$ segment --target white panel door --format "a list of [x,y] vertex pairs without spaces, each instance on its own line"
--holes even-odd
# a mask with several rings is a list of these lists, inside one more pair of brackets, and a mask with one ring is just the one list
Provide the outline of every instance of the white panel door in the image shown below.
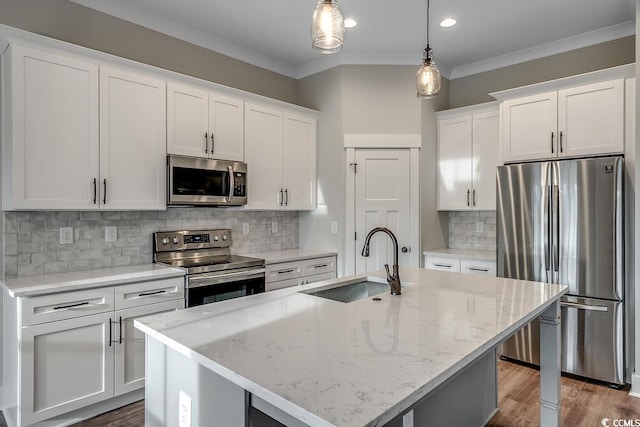
[[108,67],[100,67],[100,159],[99,206],[105,209],[143,209],[166,210],[166,100],[165,81],[140,74]]
[[116,311],[113,326],[117,330],[113,331],[115,354],[115,394],[120,395],[144,387],[145,373],[145,334],[134,327],[134,321],[139,318],[150,315],[179,310],[184,308],[184,299],[152,304],[134,308]]
[[3,175],[11,175],[11,188],[5,187],[3,197],[5,209],[93,209],[93,178],[98,179],[98,66],[93,64],[28,48],[13,45],[6,57],[10,62],[10,75],[4,78],[11,79],[10,106],[11,139],[10,144],[11,155],[5,159]]
[[499,135],[499,111],[493,112],[479,113],[473,115],[473,190],[471,200],[473,208],[479,210],[496,210],[496,168],[500,164]]
[[22,425],[27,425],[102,401],[113,396],[114,388],[113,375],[114,363],[110,329],[111,313],[104,313],[48,323],[22,328],[21,353],[21,407]]
[[283,201],[284,193],[282,173],[283,143],[283,111],[265,106],[245,103],[245,145],[246,149],[245,158],[247,165],[247,191],[248,203],[245,208],[258,209],[281,209]]
[[454,118],[438,120],[438,195],[437,210],[464,210],[471,209],[472,169],[472,115],[468,115]]
[[515,161],[545,159],[558,157],[557,112],[557,91],[504,101],[502,105],[502,132],[503,158],[504,162]]
[[560,140],[560,156],[580,156],[596,154],[617,153],[624,153],[624,79],[609,81],[562,90],[558,91],[558,128]]
[[[385,233],[379,232],[370,240],[370,255],[367,259],[361,255],[367,233],[375,227],[388,227],[398,239],[399,248],[406,247],[410,249],[410,150],[395,150],[391,149],[369,150],[355,150],[355,163],[357,163],[357,171],[355,175],[355,187],[356,257],[356,274],[384,269],[385,263],[392,267],[394,254],[391,239]],[[410,254],[399,251],[399,266],[410,266]]]
[[241,99],[211,92],[209,95],[209,129],[210,145],[209,152],[211,158],[235,161],[244,161],[244,103]]
[[308,117],[285,112],[284,117],[283,173],[285,196],[284,207],[293,210],[312,210],[316,208],[316,119]]
[[167,82],[167,153],[197,157],[209,157],[208,121],[208,92],[196,87],[179,85],[172,82]]

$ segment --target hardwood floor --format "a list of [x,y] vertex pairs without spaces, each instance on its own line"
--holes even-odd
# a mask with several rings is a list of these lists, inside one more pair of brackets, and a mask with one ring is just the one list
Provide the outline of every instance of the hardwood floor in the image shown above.
[[[561,381],[561,407],[562,425],[567,427],[600,426],[603,418],[612,420],[608,425],[613,425],[613,419],[634,420],[630,425],[637,420],[640,424],[640,399],[628,395],[629,385],[617,390],[593,381],[575,377],[563,375]],[[536,369],[520,364],[503,361],[498,361],[499,412],[486,425],[492,427],[520,427],[539,426],[539,373]],[[144,400],[74,425],[76,427],[129,427],[144,426]],[[4,425],[4,420],[0,415],[0,427]]]

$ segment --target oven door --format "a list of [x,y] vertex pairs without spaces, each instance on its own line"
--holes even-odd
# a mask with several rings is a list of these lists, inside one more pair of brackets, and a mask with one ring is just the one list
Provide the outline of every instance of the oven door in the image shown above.
[[191,307],[240,297],[265,292],[265,268],[255,269],[235,270],[230,272],[206,273],[188,276],[187,281],[186,306]]
[[246,192],[246,164],[239,162],[234,162],[219,160],[203,159],[179,156],[168,156],[168,193],[167,204],[172,205],[243,205],[247,203]]

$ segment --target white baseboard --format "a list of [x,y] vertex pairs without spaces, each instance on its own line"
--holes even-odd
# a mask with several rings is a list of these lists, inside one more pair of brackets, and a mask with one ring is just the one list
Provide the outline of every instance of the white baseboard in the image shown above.
[[629,394],[636,397],[640,398],[640,374],[633,374],[631,380],[631,388]]

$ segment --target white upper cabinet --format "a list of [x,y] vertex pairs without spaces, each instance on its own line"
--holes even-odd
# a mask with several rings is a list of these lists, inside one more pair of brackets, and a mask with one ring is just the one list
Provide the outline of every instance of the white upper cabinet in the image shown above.
[[98,192],[101,198],[99,205],[103,208],[120,209],[163,210],[166,206],[166,99],[165,82],[159,79],[123,70],[102,66],[100,70],[100,183]]
[[16,209],[165,209],[166,97],[164,81],[141,74],[94,64],[68,57],[12,44],[4,57],[5,87],[5,104],[4,121],[7,125],[3,137],[3,209]]
[[98,66],[87,62],[15,45],[11,45],[3,58],[3,91],[5,95],[3,113],[3,209],[93,209],[93,179],[98,179]]
[[168,82],[167,87],[167,153],[172,154],[237,161],[244,161],[244,103],[242,99],[215,92],[208,91],[202,88]]
[[306,210],[315,209],[316,201],[316,121],[315,117],[297,113],[291,113],[278,108],[264,105],[245,103],[245,143],[246,151],[248,199],[247,209],[273,209]]
[[499,114],[495,103],[489,106],[469,107],[438,113],[438,191],[437,206],[438,210],[495,210],[495,172],[500,160],[499,151]]
[[503,158],[504,162],[511,162],[618,153],[624,152],[624,78],[616,79],[511,99],[506,99],[501,105]]

